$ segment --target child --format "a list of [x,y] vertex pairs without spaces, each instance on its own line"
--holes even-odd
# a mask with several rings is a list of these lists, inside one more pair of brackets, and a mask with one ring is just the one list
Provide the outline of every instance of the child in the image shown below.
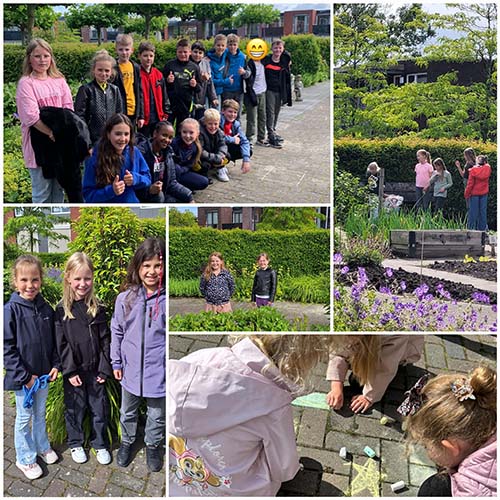
[[139,138],[138,148],[143,155],[145,160],[149,167],[152,183],[150,187],[136,192],[140,201],[146,203],[170,203],[185,202],[194,203],[192,192],[177,181],[176,176],[173,152],[170,145],[174,136],[174,130],[171,123],[167,121],[160,121],[155,126],[152,139]]
[[202,151],[202,147],[199,140],[200,130],[199,122],[192,118],[187,118],[180,124],[179,128],[180,136],[175,137],[172,143],[172,149],[174,153],[174,157],[177,179],[179,183],[193,191],[197,191],[205,189],[211,181],[206,176],[199,173],[201,167],[199,163]]
[[85,163],[83,186],[84,201],[94,203],[98,202],[119,203],[138,203],[139,201],[135,193],[138,189],[148,188],[151,183],[149,168],[141,154],[134,146],[134,134],[132,124],[129,118],[123,114],[115,114],[106,124],[102,134],[101,139],[93,150],[92,156]]
[[231,312],[232,310],[230,299],[235,290],[235,285],[233,277],[229,271],[225,268],[224,261],[220,252],[213,252],[209,257],[206,267],[200,279],[200,289],[201,295],[206,299],[205,312],[212,312],[216,313]]
[[489,187],[489,179],[491,175],[491,168],[485,155],[477,155],[477,165],[470,169],[464,196],[468,202],[468,217],[467,228],[473,230],[487,231],[488,227],[487,220],[487,206]]
[[453,183],[451,174],[447,170],[444,161],[440,158],[436,158],[433,163],[435,170],[430,179],[429,183],[429,187],[424,189],[425,193],[432,185],[433,191],[433,212],[442,211],[447,197],[447,192],[450,187],[452,187]]
[[269,306],[273,304],[277,288],[277,275],[275,270],[269,268],[269,257],[267,253],[261,253],[256,260],[259,267],[254,277],[251,301],[255,303],[256,307]]
[[144,101],[142,89],[140,70],[140,66],[136,63],[130,60],[133,50],[133,39],[131,35],[122,33],[117,35],[115,43],[116,51],[118,55],[117,64],[117,74],[113,81],[119,88],[124,106],[122,112],[127,115],[134,127],[142,128],[144,124]]
[[243,159],[241,169],[244,174],[250,172],[250,158],[252,154],[251,144],[244,133],[237,118],[240,106],[234,99],[227,99],[223,101],[220,127],[223,131],[228,149],[228,160],[233,161],[239,159]]
[[132,446],[136,438],[139,405],[145,400],[147,408],[147,417],[145,429],[146,456],[147,466],[151,472],[159,472],[163,465],[163,443],[165,436],[166,370],[166,311],[164,269],[165,241],[159,238],[148,238],[137,249],[128,268],[125,291],[118,295],[111,324],[112,337],[111,348],[111,357],[114,376],[122,384],[122,400],[120,414],[120,421],[122,440],[117,456],[117,464],[121,467],[127,467],[132,459]]
[[266,90],[267,90],[264,66],[260,60],[249,59],[248,64],[248,68],[250,71],[250,75],[248,79],[244,81],[245,87],[244,101],[246,109],[246,134],[249,141],[253,144],[255,140],[256,131],[257,129],[257,136],[255,144],[265,147],[271,146],[266,140]]
[[4,390],[14,391],[16,403],[16,417],[14,430],[16,455],[16,465],[28,479],[32,480],[41,476],[43,471],[36,461],[38,454],[46,464],[54,464],[59,458],[52,449],[47,436],[45,415],[48,392],[48,385],[45,381],[33,395],[33,406],[28,408],[24,408],[25,390],[34,388],[38,378],[48,374],[50,383],[56,380],[59,369],[59,358],[55,347],[53,313],[52,307],[45,301],[40,293],[42,282],[42,265],[39,259],[30,255],[24,255],[17,258],[12,268],[12,280],[15,291],[4,308],[4,367],[5,371]]
[[225,76],[227,56],[227,39],[225,34],[217,34],[214,39],[214,47],[208,51],[207,56],[210,61],[211,72],[219,107],[222,102],[222,93],[225,85],[231,85],[234,81],[233,75]]
[[227,155],[228,151],[223,131],[219,128],[221,117],[219,112],[215,109],[209,109],[204,112],[204,117],[200,122],[200,143],[202,147],[201,158],[201,173],[208,177],[208,171],[212,168],[216,168],[216,176],[220,181],[225,182],[229,181],[228,171],[225,165],[228,163]]
[[68,435],[68,446],[71,450],[72,459],[77,463],[87,462],[87,456],[83,447],[84,439],[83,421],[88,408],[92,422],[91,445],[96,451],[96,459],[100,464],[105,465],[111,463],[111,456],[108,450],[109,444],[107,433],[109,406],[105,386],[106,379],[112,376],[109,353],[110,345],[110,334],[107,325],[105,308],[98,301],[94,294],[93,285],[93,276],[94,272],[92,262],[86,254],[76,251],[67,261],[64,273],[62,301],[57,305],[55,315],[55,325],[57,349],[61,359],[61,369],[63,376],[66,427]]
[[376,219],[379,214],[379,182],[380,168],[376,162],[372,162],[367,166],[366,177],[366,184],[368,188],[369,192],[368,197],[368,202],[370,210],[370,219]]
[[218,108],[219,104],[211,74],[210,60],[205,57],[205,48],[201,41],[196,41],[191,48],[191,60],[198,65],[201,77],[200,90],[195,97],[195,113],[194,118],[199,120],[203,117],[204,111],[210,107]]
[[429,196],[426,191],[429,186],[429,181],[434,171],[431,162],[431,157],[430,153],[422,149],[417,151],[417,158],[418,162],[415,166],[416,180],[416,197],[415,210],[421,207],[425,210],[427,210],[429,205]]
[[119,90],[117,86],[108,82],[115,74],[116,61],[109,54],[106,50],[99,50],[94,56],[91,62],[91,74],[93,78],[92,82],[81,86],[78,91],[75,100],[75,112],[86,122],[89,129],[91,139],[93,146],[97,142],[108,119],[117,113],[121,113],[123,109],[123,101]]
[[144,125],[137,131],[146,137],[150,137],[157,123],[160,121],[168,119],[168,113],[169,104],[165,81],[161,72],[153,66],[155,55],[155,46],[150,42],[141,42],[138,49],[139,55],[139,59],[141,64],[140,71],[144,104]]
[[300,469],[291,403],[304,389],[306,376],[330,348],[341,343],[341,335],[282,335],[272,334],[230,337],[233,346],[199,350],[181,359],[169,361],[170,399],[169,435],[170,469],[169,491],[172,496],[219,496],[270,497],[276,495],[283,482],[293,479]]
[[345,376],[350,367],[355,378],[362,386],[362,395],[356,395],[351,399],[350,409],[355,413],[363,413],[382,398],[388,386],[396,374],[399,366],[415,362],[420,358],[423,351],[424,335],[356,335],[348,337],[353,340],[343,351],[336,353],[331,353],[327,371],[326,379],[331,381],[331,390],[327,396],[327,403],[337,411],[343,407],[343,387]]
[[496,437],[497,411],[496,407],[497,393],[496,372],[491,368],[484,366],[476,368],[468,378],[461,374],[445,374],[437,376],[426,383],[421,392],[421,404],[407,420],[407,430],[411,441],[421,444],[426,448],[430,459],[447,470],[429,477],[421,486],[417,496],[470,497],[497,497],[496,471],[497,467],[497,446]]
[[172,122],[177,130],[179,126],[186,118],[193,116],[195,96],[200,92],[200,86],[201,78],[198,65],[190,60],[191,48],[189,41],[185,39],[178,40],[176,48],[176,58],[167,62],[163,70],[163,74],[167,84],[167,90],[172,110]]
[[459,172],[459,173],[463,179],[464,187],[466,187],[468,178],[469,169],[476,165],[476,156],[475,152],[473,148],[466,148],[463,153],[465,161],[464,168],[461,167],[460,160],[455,160],[455,165]]

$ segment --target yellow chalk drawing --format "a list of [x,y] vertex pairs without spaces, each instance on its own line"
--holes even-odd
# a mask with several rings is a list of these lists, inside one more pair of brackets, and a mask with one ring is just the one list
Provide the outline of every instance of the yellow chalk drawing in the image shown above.
[[379,491],[380,485],[385,478],[385,474],[379,472],[378,467],[379,463],[369,457],[364,466],[353,462],[352,465],[357,474],[355,478],[352,481],[348,490],[343,492],[347,496],[354,496],[368,489],[372,497],[379,497],[380,495]]

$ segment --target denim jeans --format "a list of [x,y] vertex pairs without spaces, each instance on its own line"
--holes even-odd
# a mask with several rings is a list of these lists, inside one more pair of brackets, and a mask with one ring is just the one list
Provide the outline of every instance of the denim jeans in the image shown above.
[[471,230],[476,230],[487,231],[487,204],[488,196],[486,193],[485,195],[475,196],[471,196],[469,199],[467,228]]
[[24,390],[15,391],[16,411],[14,438],[16,453],[16,461],[24,465],[35,463],[37,454],[47,451],[50,447],[46,429],[46,404],[49,388],[39,389],[34,395],[34,403],[31,409],[27,409],[23,407],[24,395]]
[[56,179],[48,179],[44,178],[41,166],[37,168],[28,168],[30,174],[32,186],[32,203],[38,204],[51,203],[64,203],[64,191]]

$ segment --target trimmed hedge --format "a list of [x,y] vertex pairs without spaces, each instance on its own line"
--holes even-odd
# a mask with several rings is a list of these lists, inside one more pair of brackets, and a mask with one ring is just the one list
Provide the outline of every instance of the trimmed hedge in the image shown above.
[[280,267],[287,268],[291,276],[312,275],[329,272],[330,266],[330,232],[326,230],[300,231],[268,231],[256,232],[238,229],[223,231],[210,228],[170,228],[169,237],[170,267],[170,277],[178,279],[198,278],[205,267],[209,256],[213,251],[221,252],[226,262],[235,272],[239,273],[244,269],[251,269],[259,253],[265,252],[269,254],[272,267],[276,269]]
[[486,154],[492,169],[492,174],[490,180],[490,191],[488,199],[488,225],[490,229],[496,229],[497,199],[496,189],[497,183],[497,144],[477,141],[469,141],[462,139],[441,139],[435,140],[410,137],[399,137],[391,139],[365,139],[343,138],[336,139],[334,143],[335,154],[338,159],[338,168],[349,172],[361,179],[365,178],[367,165],[374,160],[385,170],[385,182],[409,182],[414,183],[415,179],[414,167],[416,163],[416,153],[418,149],[425,149],[431,153],[432,158],[441,157],[444,161],[453,178],[453,187],[449,190],[445,210],[450,216],[459,215],[464,215],[466,211],[463,182],[454,163],[457,158],[464,164],[463,151],[468,147],[472,147],[479,154]]

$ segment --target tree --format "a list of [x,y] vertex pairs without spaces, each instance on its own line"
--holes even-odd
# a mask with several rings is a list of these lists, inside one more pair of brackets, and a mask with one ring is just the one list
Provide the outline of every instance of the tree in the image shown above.
[[236,17],[235,25],[240,26],[247,25],[247,28],[250,24],[261,23],[269,24],[279,20],[281,12],[270,4],[243,4],[241,10]]
[[50,29],[57,19],[58,15],[50,5],[28,4],[4,4],[4,25],[6,28],[11,27],[16,27],[21,30],[22,38],[22,44],[27,45],[32,38],[33,30],[35,26],[45,30]]
[[257,231],[270,230],[310,230],[317,229],[317,220],[325,220],[325,216],[317,211],[315,207],[276,207],[274,208],[264,208],[261,220],[257,225]]
[[205,26],[207,21],[211,21],[215,23],[220,23],[234,15],[237,10],[241,8],[241,4],[193,4],[193,18],[199,21],[202,27],[201,38],[206,38]]
[[181,212],[174,208],[169,209],[169,227],[198,227],[197,218],[193,213],[189,211]]
[[6,240],[13,236],[16,237],[18,246],[23,246],[27,245],[32,254],[35,250],[35,245],[40,242],[40,237],[46,237],[56,241],[67,240],[68,237],[54,230],[55,225],[69,220],[66,218],[46,213],[41,207],[28,207],[19,209],[23,214],[10,218],[4,226],[4,239]]

